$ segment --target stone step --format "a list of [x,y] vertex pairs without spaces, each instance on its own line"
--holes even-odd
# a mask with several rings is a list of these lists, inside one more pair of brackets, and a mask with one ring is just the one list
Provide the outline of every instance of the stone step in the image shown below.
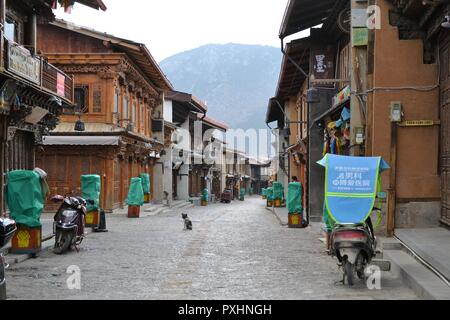
[[412,256],[404,251],[400,250],[387,250],[383,250],[383,257],[391,262],[391,272],[395,275],[400,276],[404,283],[412,289],[418,297],[428,300],[446,300],[450,299],[450,287],[435,274]]

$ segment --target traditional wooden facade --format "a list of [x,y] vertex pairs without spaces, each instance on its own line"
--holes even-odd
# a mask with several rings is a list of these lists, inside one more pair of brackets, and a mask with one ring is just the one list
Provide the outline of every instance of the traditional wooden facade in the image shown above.
[[164,92],[173,89],[144,45],[56,20],[53,24],[40,26],[38,34],[38,48],[47,55],[50,61],[75,78],[75,108],[65,109],[61,122],[44,141],[38,160],[39,165],[48,172],[51,192],[63,194],[79,190],[81,174],[99,174],[102,178],[101,206],[107,211],[124,206],[130,179],[142,173],[149,173],[153,180],[153,168],[164,148],[164,136],[157,140],[153,132],[161,121]]
[[[350,130],[350,118],[346,122],[340,121],[340,125],[336,125],[344,109],[349,107],[349,99],[334,103],[333,97],[350,83],[349,66],[350,52],[349,35],[337,25],[340,17],[350,9],[350,2],[345,0],[331,1],[323,1],[318,7],[312,6],[309,0],[292,0],[288,2],[287,10],[280,29],[280,39],[302,30],[296,27],[305,25],[310,30],[310,36],[292,41],[286,44],[276,94],[269,102],[266,119],[267,124],[276,121],[279,134],[278,167],[276,179],[283,184],[287,193],[288,184],[295,176],[301,182],[304,190],[303,205],[312,220],[321,220],[323,210],[324,170],[316,164],[326,153],[349,154],[351,151],[349,135],[342,134]],[[316,25],[323,21],[322,27],[310,28]],[[339,148],[330,149],[329,145],[339,145]]]
[[[42,141],[42,136],[46,134],[56,126],[63,107],[73,105],[73,79],[42,56],[37,54],[37,29],[38,23],[43,25],[54,20],[54,15],[51,8],[52,1],[10,0],[0,0],[0,148],[0,216],[4,213],[6,209],[3,197],[5,184],[4,175],[7,171],[21,169],[32,170],[35,166],[35,145]],[[93,8],[107,10],[102,1],[90,0],[77,1]]]

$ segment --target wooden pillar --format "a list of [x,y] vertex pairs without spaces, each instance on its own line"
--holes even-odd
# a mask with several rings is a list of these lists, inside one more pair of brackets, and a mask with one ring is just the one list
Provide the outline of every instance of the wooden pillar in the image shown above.
[[396,173],[397,151],[397,123],[391,121],[391,134],[390,157],[390,166],[391,166],[388,192],[387,213],[387,236],[391,238],[394,234],[395,228],[396,198]]

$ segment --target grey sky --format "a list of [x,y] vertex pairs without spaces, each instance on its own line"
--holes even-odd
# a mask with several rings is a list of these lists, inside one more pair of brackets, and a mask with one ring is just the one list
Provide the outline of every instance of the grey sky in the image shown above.
[[81,5],[76,5],[71,14],[65,14],[63,9],[58,9],[56,13],[57,17],[71,22],[135,41],[145,43],[150,50],[155,59],[159,62],[171,55],[211,43],[222,44],[227,43],[258,44],[279,47],[278,32],[288,0],[122,0],[103,0],[108,8],[106,12],[92,10]]

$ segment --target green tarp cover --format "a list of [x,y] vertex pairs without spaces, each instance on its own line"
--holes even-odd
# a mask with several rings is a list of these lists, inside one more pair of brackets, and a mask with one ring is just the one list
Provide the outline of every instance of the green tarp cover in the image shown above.
[[267,189],[265,188],[263,188],[261,192],[262,197],[263,196],[266,196],[267,194]]
[[246,189],[245,188],[241,188],[240,191],[240,195],[241,197],[245,196],[246,192]]
[[278,182],[274,182],[273,185],[273,193],[274,199],[279,199],[283,200],[284,198],[284,191],[282,183]]
[[209,190],[206,188],[205,188],[202,193],[202,198],[200,198],[204,201],[208,201],[209,199]]
[[81,175],[81,185],[82,197],[86,200],[92,200],[96,203],[92,205],[87,203],[87,213],[99,209],[99,204],[101,188],[101,179],[99,175]]
[[301,213],[303,212],[302,201],[302,186],[300,182],[293,182],[288,185],[287,206],[289,214],[290,213]]
[[141,178],[132,178],[131,181],[128,194],[127,203],[128,205],[135,206],[142,206],[144,203],[144,192],[142,186],[142,182]]
[[267,189],[266,192],[267,200],[272,201],[274,200],[273,187],[271,187]]
[[11,218],[16,221],[16,223],[32,228],[41,226],[40,217],[44,207],[45,198],[42,192],[41,181],[39,174],[33,171],[22,170],[7,172],[6,202],[9,209]]
[[145,194],[149,194],[151,189],[150,188],[150,175],[147,173],[143,173],[139,175],[142,181],[142,185],[143,191]]

